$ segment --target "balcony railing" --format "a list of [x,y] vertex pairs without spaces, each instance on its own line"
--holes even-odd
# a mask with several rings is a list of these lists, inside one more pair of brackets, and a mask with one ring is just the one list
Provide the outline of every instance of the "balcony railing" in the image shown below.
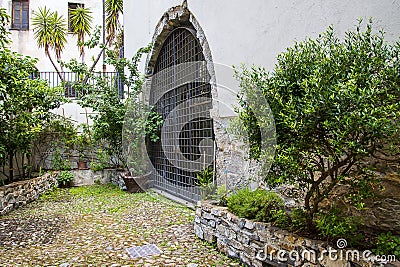
[[[61,74],[64,78],[64,85],[57,72],[39,72],[40,79],[47,80],[49,84],[49,86],[53,87],[58,86],[64,86],[65,90],[65,97],[77,98],[80,94],[81,95],[86,93],[81,91],[73,85],[80,82],[82,78],[79,74],[72,72],[62,72]],[[124,85],[122,81],[118,72],[100,72],[94,74],[101,76],[108,86],[113,87],[118,90],[118,94],[121,99],[125,98],[124,97]],[[96,86],[96,79],[88,79],[86,83],[91,85]]]

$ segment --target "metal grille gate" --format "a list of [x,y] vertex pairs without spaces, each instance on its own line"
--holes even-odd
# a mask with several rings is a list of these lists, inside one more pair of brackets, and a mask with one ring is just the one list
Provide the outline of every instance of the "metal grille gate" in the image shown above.
[[[160,128],[161,138],[158,142],[148,142],[149,157],[155,169],[153,186],[159,189],[191,202],[200,201],[200,189],[196,185],[197,173],[207,167],[213,168],[214,158],[214,145],[213,122],[210,117],[211,95],[210,75],[208,74],[202,49],[194,35],[191,31],[185,28],[177,28],[171,32],[165,41],[161,49],[155,66],[150,95],[150,103],[163,118],[164,122]],[[197,79],[188,79],[188,76],[197,77]]]

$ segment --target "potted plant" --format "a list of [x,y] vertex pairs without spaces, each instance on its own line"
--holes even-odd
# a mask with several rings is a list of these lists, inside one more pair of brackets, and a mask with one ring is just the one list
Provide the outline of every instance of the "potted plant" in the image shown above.
[[71,187],[74,179],[74,175],[69,171],[62,171],[58,174],[57,179],[57,181],[60,188],[66,188]]
[[125,117],[123,133],[123,148],[125,157],[126,157],[124,166],[127,171],[122,176],[128,192],[134,193],[143,191],[149,187],[152,172],[150,168],[150,162],[147,154],[146,145],[146,136],[151,141],[155,142],[159,139],[159,135],[157,134],[159,126],[162,124],[162,117],[156,112],[151,110],[148,106],[144,104],[138,99],[134,98],[127,101],[127,111]]
[[214,173],[212,167],[208,167],[203,169],[203,171],[197,173],[197,178],[196,185],[200,187],[200,192],[201,200],[206,200],[213,197],[213,194],[215,190],[214,179]]
[[78,169],[82,170],[84,169],[88,169],[87,164],[86,152],[91,144],[91,140],[88,128],[85,124],[81,127],[83,128],[83,132],[81,134],[77,134],[74,140],[74,147],[75,151],[77,151],[79,156],[77,164],[78,165]]

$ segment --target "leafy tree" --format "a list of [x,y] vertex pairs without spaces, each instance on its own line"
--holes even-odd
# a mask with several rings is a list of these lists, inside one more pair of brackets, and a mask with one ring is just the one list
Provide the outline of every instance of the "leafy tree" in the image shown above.
[[9,33],[6,28],[7,25],[9,24],[10,18],[7,12],[4,8],[0,8],[0,48],[4,48],[4,46],[10,43],[10,41],[8,37]]
[[[51,116],[50,110],[58,107],[63,100],[59,88],[49,88],[46,81],[30,78],[36,71],[35,65],[38,60],[23,56],[11,51],[3,45],[0,48],[0,148],[1,162],[4,168],[7,157],[9,161],[8,165],[10,169],[9,174],[5,173],[3,167],[3,173],[11,182],[14,177],[14,160],[17,153],[22,154],[22,162],[16,166],[21,170],[20,173],[24,173],[20,168],[23,168],[25,156],[29,155],[33,141],[43,129],[45,122],[50,120]],[[7,19],[1,9],[0,16],[5,19],[4,23],[0,24],[0,32],[6,32],[5,27],[7,24]],[[11,42],[6,35],[0,37],[0,44],[6,44]]]
[[33,15],[32,21],[34,33],[34,37],[36,40],[39,48],[44,48],[46,56],[48,57],[59,76],[62,81],[64,81],[64,77],[61,73],[63,70],[61,65],[61,71],[57,66],[51,55],[50,50],[54,50],[57,60],[61,60],[61,54],[67,42],[66,38],[67,28],[66,20],[56,12],[52,12],[45,7],[43,8],[39,8],[38,12],[34,12]]
[[[356,196],[355,201],[362,201],[362,197],[369,196],[376,178],[372,169],[366,162],[371,156],[387,155],[398,156],[400,126],[399,122],[400,108],[400,42],[389,44],[384,41],[384,32],[373,33],[372,22],[367,23],[365,31],[360,29],[362,25],[361,20],[355,30],[346,32],[344,40],[339,40],[332,27],[315,39],[307,39],[294,45],[279,55],[274,70],[269,72],[262,68],[245,69],[236,73],[241,83],[243,96],[253,95],[255,89],[260,90],[268,101],[275,118],[277,143],[275,160],[271,170],[265,178],[269,185],[275,186],[287,183],[296,184],[305,191],[304,203],[309,227],[314,227],[314,217],[322,201],[331,197],[339,184],[349,186],[351,195]],[[246,123],[255,132],[260,125],[248,124],[254,122],[254,118]],[[247,116],[252,117],[248,111]]]
[[[87,83],[78,82],[73,84],[74,88],[80,92],[84,92],[79,96],[79,104],[85,107],[90,107],[96,113],[91,115],[93,122],[92,131],[94,141],[102,144],[106,152],[110,157],[114,166],[118,166],[125,161],[123,157],[122,148],[122,132],[127,104],[133,102],[129,100],[122,101],[117,87],[118,79],[110,81],[110,77],[101,75],[92,71],[90,67],[75,60],[61,63],[73,72],[78,73],[91,80],[93,82]],[[143,78],[138,69],[138,65],[142,55],[150,50],[150,46],[138,50],[132,59],[120,58],[115,51],[107,48],[107,63],[115,67],[118,72],[122,73],[119,77],[130,93],[122,92],[129,98],[136,98],[140,92],[143,82]],[[128,70],[129,75],[123,75],[124,68]],[[154,128],[147,125],[150,130]],[[150,117],[154,120],[155,116]],[[91,44],[90,40],[87,44]],[[155,123],[159,123],[156,119]]]
[[73,33],[77,35],[77,46],[78,46],[80,50],[80,54],[82,58],[82,61],[84,61],[84,46],[85,48],[84,40],[85,34],[90,34],[92,29],[92,19],[93,21],[92,12],[87,8],[81,7],[77,7],[77,8],[70,11],[71,17],[70,15],[70,20],[73,32]]

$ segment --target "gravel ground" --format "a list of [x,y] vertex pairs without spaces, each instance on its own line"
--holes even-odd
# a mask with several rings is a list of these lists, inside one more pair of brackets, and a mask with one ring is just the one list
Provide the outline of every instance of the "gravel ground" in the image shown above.
[[[201,266],[241,266],[238,262],[228,258],[206,243],[196,238],[193,229],[193,221],[194,211],[179,205],[153,193],[129,194],[110,185],[105,186],[93,186],[68,189],[57,189],[44,195],[40,199],[4,216],[0,217],[0,266],[114,266],[186,266],[190,267]],[[146,258],[131,259],[125,249],[135,246],[141,246],[153,243],[162,250],[162,254]]]

